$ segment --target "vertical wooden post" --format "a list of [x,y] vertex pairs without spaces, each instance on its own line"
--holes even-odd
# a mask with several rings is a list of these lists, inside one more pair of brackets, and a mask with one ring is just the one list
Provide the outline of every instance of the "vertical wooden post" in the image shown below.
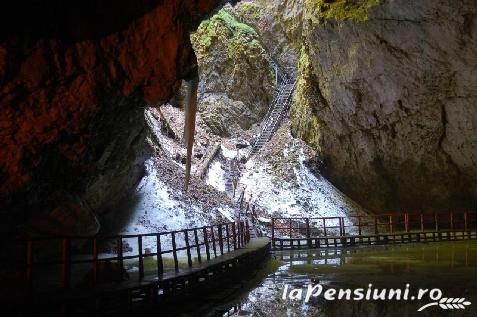
[[178,262],[176,246],[175,231],[171,232],[172,244],[173,250],[174,268],[177,273],[179,269],[178,266]]
[[160,234],[157,234],[156,237],[156,243],[157,261],[157,271],[158,277],[159,277],[163,275],[163,267],[162,250]]
[[188,266],[191,267],[192,267],[192,260],[190,246],[188,234],[188,230],[186,229],[187,230],[183,230],[186,247],[186,250],[188,262]]
[[65,290],[70,288],[71,280],[71,241],[69,238],[65,238],[62,242],[62,263],[63,267],[62,276],[62,286]]
[[230,234],[229,229],[229,224],[227,224],[229,223],[225,224],[226,234],[227,250],[227,252],[230,252],[231,248],[230,250],[230,239],[229,232]]
[[306,232],[307,242],[308,248],[311,248],[312,247],[312,243],[311,239],[310,230],[309,218],[306,218]]
[[203,232],[204,242],[206,250],[206,258],[208,262],[210,259],[210,255],[209,244],[207,232],[207,227],[203,227]]
[[196,248],[196,251],[199,264],[200,263],[202,262],[201,257],[201,253],[200,248],[198,235],[197,228],[194,228],[194,236]]
[[464,231],[468,231],[468,212],[464,212]]
[[389,227],[390,233],[393,233],[393,216],[391,215],[389,215]]
[[250,231],[248,219],[245,219],[245,235],[246,243],[249,243],[250,241]]
[[420,216],[421,230],[421,232],[424,232],[424,216],[421,212]]
[[26,243],[26,273],[25,271],[26,276],[27,288],[29,292],[32,291],[33,285],[33,242],[29,239]]
[[272,247],[275,248],[275,219],[276,218],[272,217]]
[[358,216],[358,234],[360,237],[362,233],[361,222],[361,216]]
[[342,230],[342,236],[346,236],[345,220],[344,217],[341,217],[340,220],[341,220]]
[[409,214],[407,213],[404,214],[405,226],[405,232],[409,232]]
[[[236,230],[236,226],[234,221],[232,224],[232,234],[234,250],[237,249],[237,243]],[[273,227],[272,230],[273,232]]]
[[120,238],[117,238],[117,257],[119,272],[119,277],[121,281],[123,278],[123,242],[122,237],[118,237]]
[[439,230],[438,217],[437,213],[434,213],[435,227],[435,231],[438,231]]
[[215,235],[214,230],[214,226],[209,227],[211,228],[211,237],[213,249],[214,255],[214,257],[217,257],[216,246]]
[[292,219],[290,219],[289,222],[289,236],[291,240],[292,238]]
[[222,226],[220,223],[218,226],[218,236],[219,244],[220,254],[223,255],[223,241]]
[[142,280],[144,277],[144,271],[143,252],[143,246],[142,235],[139,235],[138,238],[138,247],[139,265],[139,278]]
[[325,238],[327,235],[326,220],[326,219],[327,218],[323,218],[323,222],[324,234]]
[[450,218],[450,228],[453,232],[454,228],[454,221],[453,212],[450,212],[449,216]]

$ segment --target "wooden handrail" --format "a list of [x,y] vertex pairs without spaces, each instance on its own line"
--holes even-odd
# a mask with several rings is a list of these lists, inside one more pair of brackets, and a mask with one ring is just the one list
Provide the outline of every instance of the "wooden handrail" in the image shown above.
[[[205,246],[206,261],[211,261],[210,246],[212,244],[214,257],[227,253],[240,248],[250,241],[250,236],[243,230],[247,224],[243,222],[229,222],[219,224],[165,232],[142,234],[84,237],[86,236],[58,237],[41,237],[20,241],[25,243],[26,248],[25,261],[25,272],[26,286],[30,291],[33,287],[34,272],[40,268],[61,266],[61,288],[66,289],[73,287],[71,279],[72,275],[72,266],[80,264],[90,264],[92,268],[91,284],[96,285],[100,280],[100,262],[115,261],[119,267],[118,276],[119,280],[123,280],[123,264],[125,260],[138,260],[140,281],[145,277],[144,264],[144,257],[157,257],[157,269],[155,273],[160,278],[164,273],[164,266],[163,255],[172,253],[174,271],[179,272],[179,252],[186,251],[188,267],[193,267],[192,252],[196,254],[198,263],[202,263],[201,248]],[[45,241],[61,243],[61,260],[50,259],[34,261],[35,248],[39,249],[39,243]],[[87,259],[81,258],[73,258],[72,253],[72,244],[84,240],[91,240],[91,250]],[[99,257],[99,242],[116,241],[116,256]],[[123,246],[126,239],[136,239],[138,252],[132,255],[124,254]],[[156,241],[156,252],[144,252],[144,239],[154,237]],[[170,236],[172,247],[164,249],[161,243],[161,237]],[[185,246],[177,245],[177,238],[183,235]],[[216,243],[218,243],[220,255],[217,251]]]

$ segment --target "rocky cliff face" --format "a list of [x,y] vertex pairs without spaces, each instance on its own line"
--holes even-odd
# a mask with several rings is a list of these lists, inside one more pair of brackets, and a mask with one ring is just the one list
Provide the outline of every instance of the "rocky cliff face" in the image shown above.
[[260,121],[267,111],[275,92],[275,78],[273,70],[269,62],[270,57],[256,30],[247,24],[240,22],[231,6],[227,6],[210,19],[203,22],[191,38],[198,59],[200,79],[199,88],[199,112],[212,133],[223,136],[239,136],[241,131],[249,129],[251,125]]
[[295,14],[294,1],[286,1],[285,11],[275,12],[276,17],[285,16],[290,30],[301,30],[301,38],[294,40],[301,48],[298,86],[292,109],[293,132],[304,139],[318,150],[323,160],[324,171],[337,186],[356,200],[375,211],[395,210],[464,208],[475,207],[477,195],[477,94],[477,19],[477,2],[468,0],[457,3],[450,0],[310,1],[304,1],[302,14]]
[[[102,212],[109,207],[137,181],[141,173],[144,134],[143,109],[146,103],[154,105],[168,101],[177,89],[182,78],[186,77],[197,62],[189,39],[189,30],[197,26],[201,19],[219,4],[218,0],[183,1],[163,0],[116,2],[111,1],[66,3],[54,2],[45,5],[41,2],[29,3],[17,2],[15,8],[1,12],[0,55],[0,208],[5,216],[21,217],[42,211],[53,212],[53,218],[61,221],[57,214],[71,213],[72,218],[91,219],[90,211]],[[91,220],[89,233],[95,231],[95,221]],[[1,224],[10,225],[5,219]]]

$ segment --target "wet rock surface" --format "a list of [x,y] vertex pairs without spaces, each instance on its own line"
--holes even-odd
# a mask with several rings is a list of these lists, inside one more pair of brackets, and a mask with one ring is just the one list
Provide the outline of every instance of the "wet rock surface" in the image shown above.
[[322,172],[339,188],[357,201],[373,211],[431,209],[436,210],[470,208],[475,205],[477,194],[475,183],[477,175],[476,135],[477,113],[475,106],[477,81],[472,74],[476,72],[477,28],[475,21],[477,6],[474,1],[462,1],[457,8],[453,1],[441,0],[416,2],[407,0],[389,1],[364,0],[351,2],[339,1],[305,1],[299,4],[295,1],[269,2],[267,6],[299,52],[299,80],[291,112],[293,134],[303,139],[315,148],[323,163]]

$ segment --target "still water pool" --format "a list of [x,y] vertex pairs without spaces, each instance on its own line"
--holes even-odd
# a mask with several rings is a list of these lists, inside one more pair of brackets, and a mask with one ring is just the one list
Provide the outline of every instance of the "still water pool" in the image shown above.
[[[246,290],[227,299],[209,303],[214,307],[209,309],[209,316],[269,316],[273,317],[288,316],[477,316],[477,241],[460,241],[458,242],[365,247],[333,250],[283,251],[273,253],[271,258],[254,280],[245,285]],[[406,284],[410,284],[408,300],[363,300],[326,300],[321,295],[310,299],[306,304],[304,300],[307,285],[323,285],[323,292],[330,288],[339,289],[353,289],[362,288],[366,291],[371,283],[373,288],[382,288],[406,289]],[[419,289],[431,290],[437,288],[442,291],[442,298],[463,298],[472,303],[464,308],[443,309],[436,304],[418,313],[417,309],[436,300],[430,299],[428,293],[419,300],[411,300],[411,295],[416,295]],[[293,289],[302,289],[303,293],[302,300],[282,299],[286,284],[289,292]]]

